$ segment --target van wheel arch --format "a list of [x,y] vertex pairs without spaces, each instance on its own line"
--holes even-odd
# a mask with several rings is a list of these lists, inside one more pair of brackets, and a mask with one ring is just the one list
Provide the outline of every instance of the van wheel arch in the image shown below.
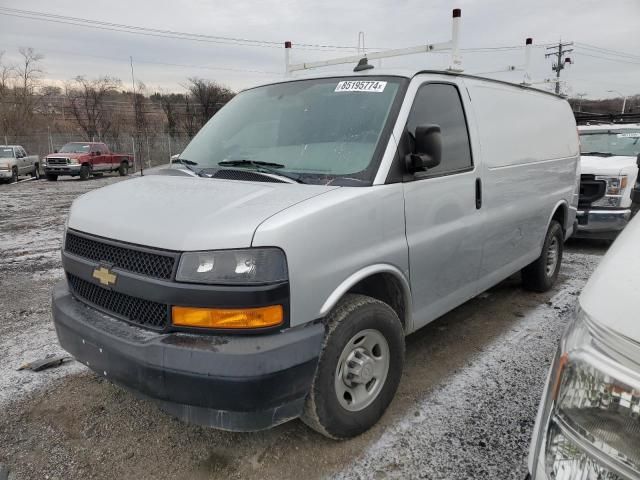
[[568,208],[566,203],[563,202],[556,206],[553,214],[548,223],[549,225],[552,220],[556,220],[560,225],[564,233],[566,233],[567,222],[568,214]]
[[405,288],[402,281],[398,279],[396,275],[388,272],[379,272],[366,277],[360,280],[347,291],[345,295],[350,294],[359,294],[367,296],[383,302],[388,305],[394,310],[401,322],[404,331],[408,334],[409,328],[409,295]]

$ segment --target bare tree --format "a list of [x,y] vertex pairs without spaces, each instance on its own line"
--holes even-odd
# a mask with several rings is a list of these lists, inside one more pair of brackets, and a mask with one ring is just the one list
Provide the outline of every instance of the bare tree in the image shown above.
[[0,129],[5,133],[11,130],[10,125],[14,115],[15,105],[10,98],[10,94],[12,93],[11,84],[14,73],[14,68],[10,65],[4,62],[3,58],[5,53],[4,51],[0,51]]
[[83,76],[79,76],[74,79],[74,83],[67,86],[66,96],[73,118],[85,134],[88,141],[97,137],[101,138],[108,134],[112,126],[112,108],[108,106],[106,102],[111,95],[116,93],[121,84],[119,79],[112,77],[106,76],[91,80],[87,79]]
[[234,96],[233,92],[227,88],[220,85],[215,82],[195,77],[189,78],[190,85],[187,88],[193,101],[198,107],[198,112],[199,128],[203,126],[216,112]]
[[[145,139],[148,146],[148,130],[149,124],[147,116],[147,97],[144,95],[146,88],[144,84],[139,81],[133,94],[135,133],[134,135],[136,147],[136,154],[142,168],[144,147]],[[147,161],[149,165],[151,160],[147,147]]]
[[20,48],[19,53],[22,58],[18,66],[11,66],[0,62],[0,98],[2,102],[2,126],[4,131],[14,136],[22,135],[31,127],[34,117],[34,110],[38,101],[37,90],[44,72],[40,65],[43,55],[37,53],[31,48]]
[[192,103],[188,95],[185,98],[185,111],[184,111],[182,124],[185,132],[189,138],[193,138],[200,128],[199,123],[196,105]]
[[180,105],[185,103],[184,95],[173,93],[162,93],[155,96],[159,102],[166,118],[167,126],[166,130],[170,137],[175,138],[177,134],[179,126],[179,113]]
[[5,51],[0,51],[0,100],[4,100],[8,96],[9,90],[11,86],[11,81],[15,73],[15,68],[12,66],[4,62],[3,58],[5,54]]

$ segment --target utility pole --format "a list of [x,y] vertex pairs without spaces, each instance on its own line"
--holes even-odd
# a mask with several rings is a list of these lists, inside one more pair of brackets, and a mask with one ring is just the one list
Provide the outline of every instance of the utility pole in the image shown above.
[[[136,136],[138,140],[140,133],[138,130],[138,109],[138,101],[136,93],[135,80],[134,73],[133,60],[131,55],[130,57],[131,75],[132,81],[133,99],[133,103],[135,122],[135,127],[137,131]],[[144,169],[141,154],[142,149],[138,148],[140,156],[139,165],[140,163],[140,173],[142,177],[144,174]],[[135,146],[135,141],[134,143],[134,166],[136,158]]]
[[552,66],[552,70],[556,72],[556,78],[555,93],[559,95],[560,93],[560,73],[565,68],[567,63],[571,65],[571,59],[567,57],[563,59],[564,55],[573,51],[574,50],[565,48],[568,47],[573,46],[573,42],[563,43],[560,41],[557,46],[547,47],[548,53],[545,54],[545,58],[556,57],[556,59]]

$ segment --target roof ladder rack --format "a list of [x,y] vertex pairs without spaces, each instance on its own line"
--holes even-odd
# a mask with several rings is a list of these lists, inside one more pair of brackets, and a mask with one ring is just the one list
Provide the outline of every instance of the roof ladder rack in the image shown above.
[[287,76],[293,72],[344,64],[357,64],[364,58],[371,60],[442,51],[451,51],[451,62],[448,70],[456,72],[463,72],[459,46],[459,36],[461,16],[461,9],[454,9],[452,16],[452,37],[450,41],[440,43],[428,44],[411,47],[375,52],[369,54],[359,55],[355,55],[320,61],[295,64],[290,64],[290,51],[292,47],[292,41],[285,41],[285,71]]

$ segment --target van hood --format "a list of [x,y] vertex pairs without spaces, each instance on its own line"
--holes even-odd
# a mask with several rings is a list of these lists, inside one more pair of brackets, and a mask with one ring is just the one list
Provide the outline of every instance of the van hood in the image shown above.
[[629,223],[610,248],[584,288],[579,298],[579,305],[592,320],[610,330],[635,342],[640,346],[640,323],[638,319],[638,300],[640,296],[640,284],[638,280],[640,273],[640,256],[637,251],[640,240],[640,215]]
[[95,235],[140,245],[180,251],[238,248],[250,247],[256,229],[264,220],[291,206],[340,187],[330,186],[277,183],[247,182],[195,177],[152,175],[120,182],[88,193],[78,198],[71,207],[68,224],[69,228]]
[[631,169],[633,171],[637,171],[637,157],[633,156],[610,156],[612,157],[601,156],[583,155],[581,158],[581,174],[606,175],[619,175]]

